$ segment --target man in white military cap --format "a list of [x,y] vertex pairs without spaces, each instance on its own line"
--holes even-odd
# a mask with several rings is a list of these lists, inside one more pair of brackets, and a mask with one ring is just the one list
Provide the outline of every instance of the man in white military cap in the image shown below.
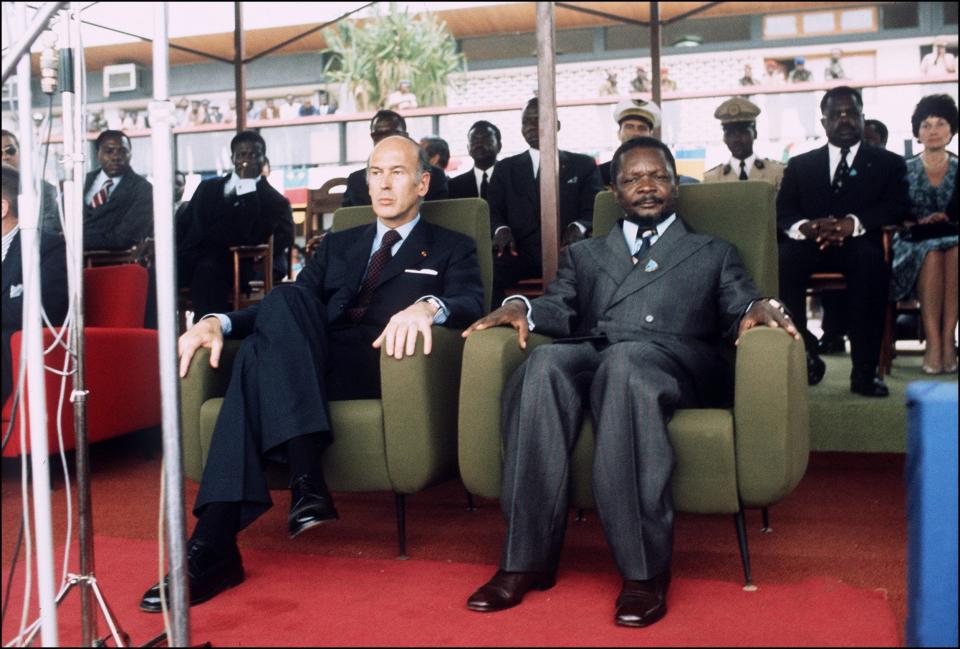
[[[618,125],[618,137],[621,143],[642,136],[654,137],[654,130],[661,125],[661,112],[659,106],[653,102],[638,98],[636,99],[627,98],[617,104],[614,111],[614,118]],[[599,165],[599,167],[604,187],[612,187],[611,170],[611,161]],[[699,183],[697,179],[691,177],[679,175],[679,184]]]
[[755,104],[741,97],[735,97],[722,102],[713,115],[721,121],[724,142],[731,154],[731,158],[724,164],[713,167],[704,173],[704,182],[717,182],[747,180],[761,180],[771,183],[779,191],[785,168],[782,163],[765,158],[758,158],[753,150],[754,141],[757,137],[756,120],[761,111]]

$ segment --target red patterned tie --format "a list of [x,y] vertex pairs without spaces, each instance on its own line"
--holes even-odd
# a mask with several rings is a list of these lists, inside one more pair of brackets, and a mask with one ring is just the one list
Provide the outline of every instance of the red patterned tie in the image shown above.
[[90,205],[93,209],[97,208],[106,202],[109,195],[109,191],[113,184],[112,179],[107,179],[101,187],[98,193],[92,198]]
[[384,267],[392,257],[391,248],[402,238],[396,231],[391,229],[384,234],[380,248],[371,256],[368,266],[367,273],[353,307],[346,309],[347,317],[354,323],[360,322],[370,302],[380,274]]

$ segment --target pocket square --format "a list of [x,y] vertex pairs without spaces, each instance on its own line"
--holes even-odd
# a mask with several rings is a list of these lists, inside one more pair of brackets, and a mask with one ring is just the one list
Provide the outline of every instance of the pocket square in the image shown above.
[[578,176],[574,176],[571,178],[567,180],[569,181],[566,181],[566,184],[574,184],[578,182]]
[[403,272],[408,273],[429,275],[434,276],[438,276],[438,271],[431,269],[407,269]]
[[21,296],[23,292],[23,285],[21,284],[11,285],[10,292],[10,298],[13,299]]

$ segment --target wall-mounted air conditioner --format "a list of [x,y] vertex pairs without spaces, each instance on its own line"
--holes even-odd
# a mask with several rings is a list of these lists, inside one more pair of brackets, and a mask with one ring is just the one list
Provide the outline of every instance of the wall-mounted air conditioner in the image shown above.
[[140,73],[135,63],[121,64],[104,66],[103,71],[103,96],[108,97],[113,93],[131,91],[139,87]]

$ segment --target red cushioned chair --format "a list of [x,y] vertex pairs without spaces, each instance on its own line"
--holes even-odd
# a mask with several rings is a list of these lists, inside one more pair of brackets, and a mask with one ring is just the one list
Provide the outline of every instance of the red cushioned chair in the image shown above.
[[[147,295],[148,273],[144,267],[134,264],[88,268],[84,269],[85,331],[85,368],[86,388],[89,392],[87,403],[87,435],[90,443],[109,439],[126,433],[161,424],[157,331],[143,328]],[[62,377],[49,372],[45,374],[49,447],[51,454],[58,449],[56,419]],[[73,389],[72,378],[68,376],[61,419],[65,451],[75,447],[73,412],[69,397]],[[19,415],[25,409],[19,404],[11,438],[3,453],[6,458],[20,455]],[[65,351],[59,346],[43,358],[47,367],[63,369]],[[11,339],[13,368],[18,368],[20,359],[21,333],[16,332]],[[3,431],[9,427],[13,401],[12,395],[3,406]],[[48,348],[53,341],[52,332],[44,330],[44,348]]]

